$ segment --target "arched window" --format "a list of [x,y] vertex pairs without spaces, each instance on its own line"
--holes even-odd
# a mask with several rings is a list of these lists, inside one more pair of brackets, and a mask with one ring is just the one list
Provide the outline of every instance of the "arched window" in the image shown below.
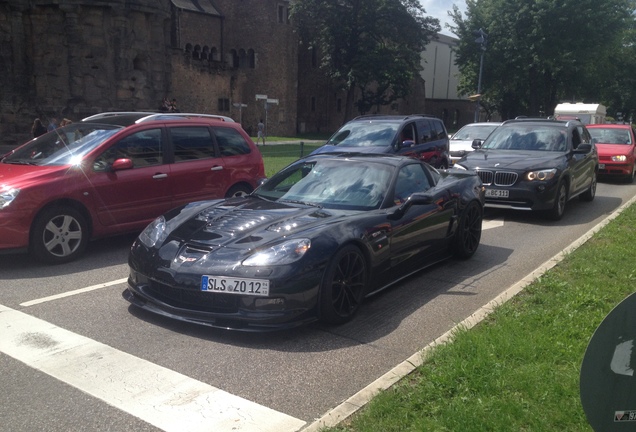
[[248,63],[249,68],[254,69],[255,67],[255,53],[253,49],[249,49],[248,52]]
[[238,53],[239,59],[239,68],[246,68],[248,67],[248,63],[247,54],[245,50],[244,49],[240,49]]
[[144,72],[147,71],[147,62],[145,58],[142,58],[138,56],[133,60],[133,69],[136,70]]
[[201,49],[200,45],[195,45],[193,53],[193,59],[200,59],[201,57]]
[[192,44],[188,43],[185,46],[185,53],[191,55],[193,50],[193,48]]
[[219,53],[216,47],[212,47],[210,53],[210,60],[213,61],[220,61],[219,54]]
[[238,68],[239,66],[239,57],[237,52],[235,49],[231,49],[228,55],[229,55],[230,58],[228,59],[231,60],[227,63],[230,63],[233,69],[234,68]]
[[202,60],[208,60],[209,58],[209,48],[208,46],[204,46],[202,50],[201,57]]

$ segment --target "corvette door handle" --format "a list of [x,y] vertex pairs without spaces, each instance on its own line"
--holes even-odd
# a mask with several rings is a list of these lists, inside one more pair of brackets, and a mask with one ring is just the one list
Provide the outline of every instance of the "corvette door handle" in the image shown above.
[[223,166],[213,166],[215,167],[211,167],[211,171],[218,171],[223,170]]
[[160,179],[167,178],[168,176],[168,175],[164,173],[159,173],[161,174],[157,174],[153,175],[153,179]]

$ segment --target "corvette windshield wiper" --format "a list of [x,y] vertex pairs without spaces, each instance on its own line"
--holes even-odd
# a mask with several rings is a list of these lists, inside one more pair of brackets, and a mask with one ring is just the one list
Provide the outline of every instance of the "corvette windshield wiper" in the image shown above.
[[319,204],[308,202],[298,200],[282,199],[277,201],[280,202],[285,202],[303,205],[309,206],[312,207],[321,208],[323,207]]

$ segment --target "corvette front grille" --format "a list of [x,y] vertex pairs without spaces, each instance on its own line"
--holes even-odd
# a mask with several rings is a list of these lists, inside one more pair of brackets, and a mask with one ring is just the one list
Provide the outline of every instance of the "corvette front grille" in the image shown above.
[[215,313],[234,313],[238,311],[239,296],[205,292],[194,289],[187,289],[175,288],[168,285],[157,282],[152,282],[148,285],[144,285],[141,289],[144,294],[161,302],[174,307],[197,311]]

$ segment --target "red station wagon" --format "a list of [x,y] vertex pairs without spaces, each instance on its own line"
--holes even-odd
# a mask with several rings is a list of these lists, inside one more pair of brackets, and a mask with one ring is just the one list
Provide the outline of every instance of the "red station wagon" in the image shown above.
[[77,258],[84,251],[89,239],[141,230],[154,219],[172,208],[193,201],[244,195],[250,193],[265,177],[262,156],[253,142],[239,124],[226,117],[187,115],[172,116],[163,114],[128,120],[128,126],[118,125],[112,113],[99,124],[100,116],[57,129],[34,139],[0,158],[0,252],[28,251],[37,258],[47,263],[63,263]]

